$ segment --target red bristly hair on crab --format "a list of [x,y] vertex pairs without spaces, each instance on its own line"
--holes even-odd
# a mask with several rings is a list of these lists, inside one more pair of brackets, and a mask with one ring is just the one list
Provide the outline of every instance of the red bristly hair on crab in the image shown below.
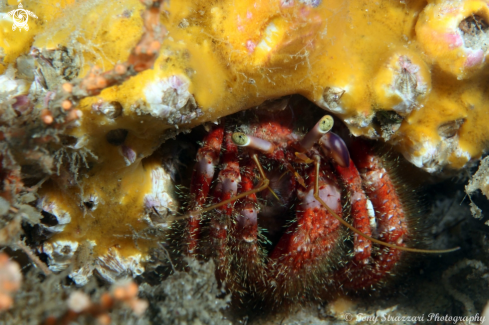
[[[241,127],[245,133],[235,133],[223,124],[217,125],[204,140],[203,146],[199,149],[191,186],[191,202],[187,226],[188,254],[215,258],[218,279],[237,298],[246,294],[257,295],[276,304],[313,299],[323,299],[338,291],[356,291],[376,285],[392,272],[401,258],[404,250],[425,253],[431,251],[406,247],[412,235],[408,227],[406,210],[386,167],[365,141],[353,139],[351,160],[346,146],[342,139],[329,131],[332,126],[332,117],[324,116],[305,137],[290,128],[289,110],[259,115],[259,121]],[[260,241],[264,235],[259,229],[259,223],[271,218],[287,218],[282,213],[266,215],[267,195],[289,208],[295,206],[295,215],[285,230],[267,253]],[[343,243],[349,238],[348,229],[354,232],[352,254]],[[284,221],[271,231],[278,232],[284,227]],[[343,219],[350,216],[353,226]],[[277,183],[286,184],[284,191]],[[278,177],[277,169],[285,173]],[[382,245],[379,250],[373,243]]]
[[[396,186],[384,157],[380,157],[365,140],[353,141],[351,150],[352,158],[357,164],[351,163],[349,168],[336,166],[337,171],[345,182],[352,196],[359,198],[352,203],[352,214],[364,215],[366,217],[354,219],[353,226],[368,236],[372,236],[369,217],[369,213],[375,213],[381,227],[377,232],[379,239],[388,243],[394,243],[398,246],[405,246],[407,242],[412,242],[415,235],[408,228],[409,218],[416,218],[412,215],[409,215],[406,206],[410,204]],[[382,246],[377,254],[372,255],[372,242],[364,237],[354,234],[355,249],[353,259],[335,275],[336,282],[343,283],[345,290],[356,290],[370,287],[380,282],[396,265],[401,260],[402,250]],[[370,264],[372,268],[365,269],[361,266]],[[367,197],[370,203],[364,204]],[[367,206],[370,211],[363,211]],[[361,176],[358,170],[362,171]]]

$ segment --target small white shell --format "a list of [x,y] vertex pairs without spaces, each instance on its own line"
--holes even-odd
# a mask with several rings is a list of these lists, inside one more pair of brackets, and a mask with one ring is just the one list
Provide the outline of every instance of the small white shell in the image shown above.
[[168,116],[173,111],[177,111],[185,106],[192,96],[188,89],[190,84],[190,82],[187,77],[180,75],[174,75],[162,80],[158,80],[148,84],[144,90],[146,101],[149,105],[150,111],[149,113],[154,116],[163,118]]
[[126,258],[121,256],[118,250],[114,248],[110,248],[107,254],[99,257],[98,258],[95,263],[95,268],[100,276],[107,281],[112,283],[121,278],[131,276],[135,277],[142,274],[145,270],[141,263],[142,259],[141,254],[137,254]]
[[71,263],[73,257],[75,253],[78,248],[78,242],[72,241],[62,240],[51,242],[45,242],[41,248],[40,251],[48,256],[49,265],[49,269],[55,272],[59,272],[65,270]]
[[[151,170],[151,174],[152,188],[150,193],[146,194],[144,201],[144,207],[147,214],[146,220],[151,220],[154,226],[160,226],[164,224],[166,229],[167,216],[176,210],[178,206],[178,201],[172,195],[173,192],[174,194],[173,183],[170,176],[163,167],[158,166]],[[156,212],[156,216],[154,212]]]
[[57,220],[58,224],[53,226],[49,226],[41,224],[44,227],[53,233],[59,233],[63,231],[66,225],[71,222],[71,217],[69,213],[65,211],[60,207],[56,203],[56,201],[52,200],[48,197],[42,197],[38,202],[37,206],[44,211],[49,213],[55,216]]

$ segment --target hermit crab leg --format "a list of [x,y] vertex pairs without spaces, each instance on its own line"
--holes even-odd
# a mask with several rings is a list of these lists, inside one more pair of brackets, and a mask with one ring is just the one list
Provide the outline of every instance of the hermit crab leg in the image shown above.
[[[372,236],[372,228],[376,226],[375,213],[371,202],[366,196],[362,186],[362,179],[354,163],[351,160],[348,167],[343,167],[338,164],[335,164],[335,168],[340,177],[343,181],[348,190],[353,227],[368,236]],[[354,260],[359,263],[363,264],[367,264],[370,260],[372,249],[372,242],[364,237],[357,234],[354,235]]]
[[187,248],[190,255],[194,253],[200,233],[200,216],[204,211],[200,208],[204,205],[209,193],[210,185],[214,176],[215,166],[217,165],[220,153],[224,135],[224,128],[219,126],[209,132],[209,134],[204,138],[203,145],[198,151],[197,156],[197,163],[193,174],[190,188],[190,192],[193,197],[193,200],[190,208],[188,228],[189,235],[188,248]]
[[[276,285],[275,295],[289,294],[293,292],[315,292],[324,288],[316,288],[318,277],[327,285],[332,274],[333,269],[331,261],[335,259],[342,246],[342,225],[314,198],[315,184],[315,169],[310,167],[305,170],[307,176],[305,189],[299,188],[297,192],[299,200],[295,213],[295,219],[282,236],[270,255],[268,266],[270,270],[268,275]],[[320,185],[319,193],[337,215],[342,215],[341,190],[336,181],[334,175],[321,171],[318,178]]]
[[265,253],[259,246],[258,216],[259,210],[257,197],[255,193],[250,193],[254,187],[253,181],[255,177],[255,166],[259,166],[256,159],[244,159],[241,169],[241,176],[240,191],[249,194],[238,202],[235,207],[236,212],[234,221],[236,221],[231,227],[230,241],[228,247],[229,252],[234,256],[230,264],[230,271],[227,275],[233,277],[235,281],[226,281],[228,287],[238,282],[238,290],[247,287],[256,292],[258,287],[262,286],[266,278]]
[[[269,185],[269,180],[267,179],[256,154],[252,155],[252,159],[256,162],[262,179],[261,183],[258,187],[246,192],[241,193],[235,196],[212,205],[202,209],[202,207],[208,195],[210,184],[214,175],[214,169],[218,159],[221,145],[224,136],[224,132],[223,128],[217,128],[208,135],[204,140],[204,144],[199,150],[197,156],[197,166],[192,178],[190,192],[195,196],[195,200],[189,213],[190,221],[189,223],[191,234],[193,229],[199,229],[199,224],[200,218],[198,218],[201,214],[215,209],[252,194],[265,190]],[[195,247],[196,243],[196,235],[190,237],[191,241],[190,246]],[[194,239],[194,244],[192,245],[192,239]],[[256,139],[263,140],[255,137],[251,137]],[[176,221],[182,218],[175,218]],[[234,133],[233,138],[234,141]]]
[[315,156],[315,166],[316,172],[315,183],[314,198],[329,212],[342,224],[349,229],[355,233],[371,241],[380,245],[404,251],[414,252],[421,253],[431,253],[435,254],[452,252],[461,248],[459,247],[443,250],[430,250],[404,247],[382,241],[368,236],[352,226],[344,220],[337,214],[323,201],[319,195],[319,174],[320,160],[319,156]]
[[[211,226],[210,235],[214,243],[214,253],[219,261],[217,270],[218,278],[225,279],[233,272],[228,272],[232,262],[227,258],[226,250],[228,246],[228,232],[231,227],[231,222],[233,214],[233,208],[232,203],[238,200],[249,196],[257,192],[265,190],[269,185],[269,181],[266,176],[256,154],[252,154],[252,158],[256,164],[262,177],[261,185],[256,188],[235,195],[234,186],[229,184],[232,179],[228,173],[232,170],[225,171],[229,167],[230,160],[226,165],[219,175],[220,182],[214,191],[214,195],[219,197],[223,200],[199,211],[201,213],[216,209],[220,209],[220,213],[216,214],[211,220]],[[245,217],[253,218],[253,211],[241,210]],[[231,148],[227,145],[225,155],[230,154]],[[253,220],[241,220],[245,223]],[[228,285],[232,285],[234,281],[230,281]],[[237,164],[237,158],[233,161]],[[237,183],[237,178],[233,180]]]
[[257,233],[258,229],[257,224],[258,214],[258,210],[256,206],[257,200],[255,193],[250,193],[253,189],[253,169],[251,165],[255,162],[249,160],[243,168],[242,178],[240,183],[242,192],[249,193],[243,200],[237,209],[239,213],[237,217],[237,237],[243,239],[245,242],[252,243],[257,239]]
[[256,154],[252,155],[252,157],[255,162],[256,162],[259,169],[260,174],[262,177],[261,183],[258,187],[246,192],[241,193],[235,196],[228,199],[212,205],[206,208],[199,210],[199,213],[204,213],[212,210],[232,202],[245,197],[251,194],[263,191],[264,190],[269,186],[269,179],[267,179]]
[[210,219],[210,225],[209,234],[213,244],[213,255],[218,260],[217,264],[218,266],[216,271],[218,279],[226,279],[230,265],[230,261],[228,257],[227,250],[229,239],[228,233],[232,226],[232,220],[234,212],[236,199],[236,195],[238,191],[238,185],[241,181],[241,176],[238,155],[238,149],[231,139],[232,136],[230,132],[226,132],[224,138],[222,159],[222,166],[217,178],[217,183],[213,190],[212,195],[215,202],[232,200],[228,204],[215,207],[215,212]]
[[219,173],[218,178],[219,183],[222,185],[222,195],[220,199],[225,199],[225,200],[233,198],[236,196],[238,189],[238,184],[241,179],[239,168],[237,148],[232,141],[230,132],[226,132],[224,140],[224,149],[222,157],[222,163],[223,167]]

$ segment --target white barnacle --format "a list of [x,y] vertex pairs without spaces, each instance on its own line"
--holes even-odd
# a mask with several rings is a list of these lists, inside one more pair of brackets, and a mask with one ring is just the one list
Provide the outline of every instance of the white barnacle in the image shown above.
[[177,111],[185,106],[192,96],[188,89],[191,82],[185,77],[181,75],[172,75],[170,77],[152,82],[147,85],[144,90],[145,97],[150,109],[149,113],[154,116],[162,118],[163,117],[167,117],[173,111]]

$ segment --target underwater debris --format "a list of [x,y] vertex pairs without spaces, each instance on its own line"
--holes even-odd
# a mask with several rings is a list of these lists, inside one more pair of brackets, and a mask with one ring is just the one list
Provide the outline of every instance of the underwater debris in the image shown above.
[[67,325],[81,318],[96,320],[99,325],[107,325],[112,324],[112,319],[109,313],[116,308],[121,308],[116,305],[120,305],[131,310],[136,317],[141,317],[145,312],[149,303],[145,300],[137,298],[139,289],[137,284],[131,281],[115,282],[111,287],[110,293],[101,293],[99,303],[94,302],[88,294],[82,291],[72,291],[66,301],[68,311],[63,315],[57,319],[49,316],[43,324],[46,325]]
[[477,171],[471,178],[468,183],[465,187],[465,191],[472,203],[470,203],[472,215],[480,220],[482,217],[482,210],[472,201],[471,196],[479,190],[485,195],[489,201],[489,156],[486,156],[480,163],[479,167]]
[[202,264],[195,259],[189,258],[185,260],[188,264],[188,271],[177,271],[166,280],[160,284],[152,287],[147,284],[141,286],[144,293],[143,297],[153,304],[153,300],[157,302],[155,309],[149,311],[151,320],[158,324],[173,324],[194,323],[227,325],[232,323],[222,314],[229,306],[230,298],[229,294],[223,296],[223,292],[219,287],[214,274],[215,266],[212,260]]
[[113,323],[121,324],[121,322],[139,324],[150,324],[144,316],[148,304],[146,300],[138,298],[140,290],[137,284],[131,281],[124,281],[115,283],[109,288],[100,288],[95,281],[90,281],[82,290],[66,285],[65,281],[66,273],[54,274],[42,279],[35,270],[30,270],[25,277],[24,284],[13,296],[13,304],[10,310],[0,314],[0,324],[51,325],[68,325],[75,321],[79,324],[92,324],[96,322],[100,325],[107,325]]
[[474,275],[476,274],[481,277],[487,277],[487,266],[480,261],[475,260],[463,259],[452,266],[448,269],[444,271],[442,278],[443,278],[443,283],[445,288],[450,294],[453,298],[461,302],[464,306],[466,315],[471,316],[475,315],[477,311],[471,298],[453,287],[450,278],[465,268],[470,267],[474,270]]

